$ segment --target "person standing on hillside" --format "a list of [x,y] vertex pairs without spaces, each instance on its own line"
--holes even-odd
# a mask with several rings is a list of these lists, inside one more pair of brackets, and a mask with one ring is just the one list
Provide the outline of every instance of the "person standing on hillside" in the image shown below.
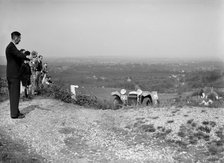
[[47,76],[47,71],[48,73],[47,68],[47,63],[45,63],[43,64],[42,73],[42,77],[41,82],[42,80],[41,84],[43,87],[44,80],[45,80]]
[[[20,71],[20,78],[22,82],[22,86],[24,87],[24,96],[25,98],[23,99],[29,99],[31,98],[30,93],[31,79],[32,71],[31,73],[31,68],[29,62],[30,61],[24,60],[24,62],[21,66]],[[30,52],[28,51],[25,52],[26,55],[30,55]]]
[[24,54],[18,50],[16,46],[21,40],[21,34],[17,31],[15,31],[11,33],[11,41],[6,48],[5,52],[6,56],[7,63],[6,74],[8,83],[8,87],[10,104],[10,114],[12,119],[18,118],[20,119],[26,117],[22,114],[21,114],[18,107],[19,107],[20,89],[20,77],[19,79],[20,71],[19,73],[21,62],[22,64],[23,60],[29,60],[29,58]]
[[38,54],[36,51],[32,51],[31,54],[31,58],[30,65],[32,74],[31,77],[31,94],[34,95],[35,93],[36,87],[35,83],[36,77],[36,65],[37,61],[36,63]]
[[43,56],[41,55],[39,55],[37,60],[36,63],[37,61],[36,66],[36,78],[35,82],[36,88],[36,93],[39,94],[40,92],[41,77],[41,75],[43,67],[42,62]]

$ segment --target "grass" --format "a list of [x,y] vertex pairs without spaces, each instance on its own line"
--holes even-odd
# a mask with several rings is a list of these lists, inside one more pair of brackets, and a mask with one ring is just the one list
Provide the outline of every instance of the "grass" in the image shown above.
[[[110,94],[113,91],[117,89],[112,88],[94,88],[89,86],[84,89],[82,88],[77,89],[82,91],[78,93],[77,97],[77,101],[75,101],[71,98],[71,94],[68,85],[61,81],[54,81],[54,84],[50,87],[46,87],[48,88],[41,89],[41,95],[47,97],[51,97],[68,103],[72,103],[83,106],[88,107],[92,107],[102,109],[111,109],[113,108],[112,104],[112,100],[113,100]],[[178,108],[183,108],[184,106],[197,107],[206,107],[203,105],[199,105],[201,101],[200,97],[196,97],[192,96],[199,90],[194,90],[196,91],[187,92],[183,92],[179,95],[171,93],[161,94],[159,92],[160,107],[166,107],[175,106]],[[0,78],[0,102],[5,100],[8,99],[8,92],[7,83],[5,78]],[[224,107],[224,92],[217,90],[218,95],[223,98],[219,100],[215,101],[210,105],[207,107],[214,108]]]
[[44,158],[32,151],[28,151],[28,147],[21,142],[15,142],[17,141],[10,139],[1,129],[0,136],[0,162],[3,162],[8,163],[6,162],[13,163],[13,162],[18,163],[39,163],[44,162]]
[[[221,161],[224,156],[223,151],[224,153],[224,138],[223,127],[218,127],[216,122],[211,120],[203,120],[200,122],[192,118],[187,120],[181,125],[180,125],[179,129],[175,136],[172,134],[176,134],[169,127],[163,126],[159,126],[155,127],[156,123],[152,123],[148,124],[141,119],[135,119],[137,120],[133,125],[129,125],[129,130],[139,132],[146,133],[151,135],[151,139],[155,138],[159,140],[161,139],[165,144],[170,144],[170,146],[173,146],[181,151],[185,151],[187,154],[191,153],[191,158],[202,161],[209,162],[212,160]],[[165,122],[165,124],[169,123],[173,123],[174,120],[169,120]],[[182,159],[183,162],[184,157],[180,156],[179,159]],[[200,147],[203,146],[203,148]]]
[[[169,141],[186,151],[186,147],[194,146],[196,151],[201,141],[203,142],[207,153],[209,155],[220,157],[219,155],[223,153],[224,143],[223,127],[217,128],[217,124],[213,121],[204,120],[201,124],[188,117],[191,114],[184,114],[182,118],[189,118],[189,119],[186,123],[181,125],[177,135],[179,139],[168,139],[173,132],[173,131],[165,126],[159,126],[157,127],[153,124],[145,124],[142,119],[138,119],[136,123],[133,126],[129,125],[125,126],[130,130],[136,127],[136,131],[151,134],[157,138],[161,138],[167,142]],[[184,106],[192,106],[205,107],[200,105],[199,104],[201,99],[190,95],[195,94],[193,88],[201,88],[210,85],[216,81],[216,77],[219,81],[220,74],[213,76],[211,71],[207,76],[206,72],[200,75],[200,81],[204,81],[201,85],[197,85],[200,71],[193,74],[189,73],[186,80],[188,83],[187,88],[182,89],[180,88],[173,88],[173,84],[169,82],[162,84],[166,79],[166,75],[173,72],[170,71],[165,73],[158,72],[156,75],[151,72],[149,73],[145,71],[142,75],[137,75],[141,73],[141,67],[138,72],[131,73],[129,70],[128,76],[136,75],[141,78],[134,77],[134,79],[139,79],[139,83],[146,89],[152,90],[153,89],[158,90],[161,92],[173,92],[171,93],[162,94],[161,101],[161,107],[177,106],[177,109],[171,113],[175,114],[184,109]],[[67,86],[62,82],[55,80],[54,84],[47,88],[41,90],[41,96],[54,98],[63,101],[67,103],[71,103],[82,106],[100,109],[111,109],[112,107],[109,100],[97,97],[100,92],[98,87],[90,94],[77,94],[77,100],[72,100],[70,91]],[[113,87],[119,89],[122,87],[133,89],[133,85],[126,83],[124,73],[129,67],[125,66],[120,74],[114,73],[113,76],[116,77],[116,81],[109,78],[112,76],[106,76],[108,80],[89,80],[81,79],[83,84],[100,86],[102,85]],[[7,84],[5,80],[1,78],[1,92],[0,96],[2,100],[7,99]],[[218,100],[208,107],[223,107],[223,100]],[[57,75],[66,75],[70,77],[70,82],[76,81],[71,74],[74,68],[66,74],[61,72]],[[220,97],[224,97],[224,91],[216,90]],[[177,120],[168,120],[167,123],[172,125]],[[104,89],[100,88],[102,91],[100,94],[105,98]],[[159,116],[155,116],[150,119],[155,120],[159,119]],[[215,132],[215,136],[219,138],[218,140],[214,140],[214,135],[211,134]],[[201,114],[205,114],[207,112],[202,110]],[[99,73],[102,68],[96,69]],[[215,158],[208,158],[211,160],[217,159]],[[88,74],[88,69],[84,72]],[[101,74],[111,74],[107,72]],[[96,76],[100,76],[100,74],[96,74]],[[198,150],[195,154],[194,155],[198,154]],[[82,67],[81,70],[86,67]],[[148,79],[145,79],[146,75]],[[66,76],[64,76],[66,80]]]

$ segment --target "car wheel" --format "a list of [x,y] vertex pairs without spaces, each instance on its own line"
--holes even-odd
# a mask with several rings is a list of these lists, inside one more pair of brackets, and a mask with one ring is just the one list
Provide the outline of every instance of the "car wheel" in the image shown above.
[[113,100],[113,108],[114,110],[122,108],[122,104],[120,100],[116,98]]
[[145,97],[142,102],[142,103],[143,106],[147,106],[152,105],[152,101],[149,97]]

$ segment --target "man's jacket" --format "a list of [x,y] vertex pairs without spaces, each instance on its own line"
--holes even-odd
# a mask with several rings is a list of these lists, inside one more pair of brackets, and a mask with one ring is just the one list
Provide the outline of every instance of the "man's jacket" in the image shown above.
[[19,74],[20,68],[20,67],[23,61],[25,60],[29,60],[30,59],[26,58],[26,55],[20,52],[14,44],[15,43],[10,42],[6,49],[5,54],[6,52],[7,66],[6,72],[7,78],[19,78],[20,72]]

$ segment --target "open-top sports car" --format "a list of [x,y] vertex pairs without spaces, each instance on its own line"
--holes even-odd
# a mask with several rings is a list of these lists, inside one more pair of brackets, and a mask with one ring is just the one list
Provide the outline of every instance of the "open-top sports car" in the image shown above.
[[158,96],[157,92],[155,91],[150,92],[148,91],[143,91],[139,89],[136,91],[131,91],[127,93],[128,92],[124,89],[121,89],[119,93],[119,91],[115,91],[110,94],[115,97],[114,98],[113,103],[114,109],[118,109],[124,106],[142,105],[147,105],[145,106],[152,105],[157,105],[159,103]]

